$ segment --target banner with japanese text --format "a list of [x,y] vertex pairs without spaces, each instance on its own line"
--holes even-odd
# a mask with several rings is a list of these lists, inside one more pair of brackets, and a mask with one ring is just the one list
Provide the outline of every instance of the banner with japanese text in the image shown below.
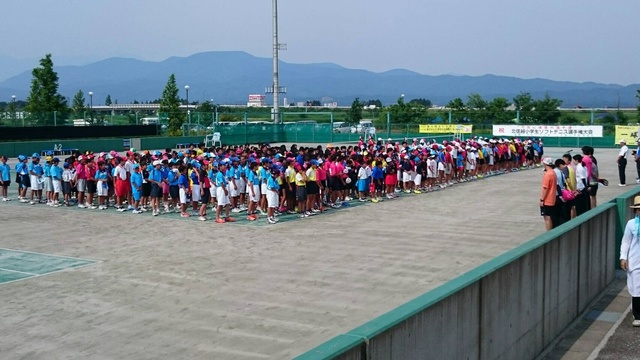
[[521,137],[603,137],[603,126],[586,126],[564,125],[493,125],[493,135],[496,136]]
[[615,125],[615,138],[614,140],[615,144],[618,144],[620,140],[625,140],[629,144],[635,144],[638,138],[638,134],[640,129],[639,126],[623,126]]
[[426,133],[430,134],[443,133],[459,133],[468,134],[472,133],[473,125],[445,124],[428,124],[426,125],[419,125],[419,133]]

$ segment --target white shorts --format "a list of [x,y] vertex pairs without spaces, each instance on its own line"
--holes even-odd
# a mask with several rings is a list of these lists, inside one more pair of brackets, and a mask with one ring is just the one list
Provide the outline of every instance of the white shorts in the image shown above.
[[267,199],[268,207],[273,208],[277,208],[279,204],[279,197],[278,193],[271,190],[268,190],[267,195]]
[[444,171],[445,169],[444,163],[440,162],[439,162],[437,166],[437,170],[440,171]]
[[60,180],[52,180],[52,184],[53,190],[51,190],[55,193],[61,193],[62,191],[62,185]]
[[30,175],[31,189],[34,190],[42,190],[43,188],[43,183],[38,181],[42,178],[37,177],[39,176]]
[[416,174],[414,180],[415,185],[417,186],[421,185],[422,177],[422,175],[420,174]]
[[446,164],[445,167],[445,174],[451,174],[452,170],[452,165],[450,164]]
[[85,192],[86,190],[86,179],[78,179],[76,185],[78,193],[79,192]]
[[226,195],[223,187],[217,187],[216,192],[217,205],[220,206],[225,206],[230,204],[229,197],[230,196]]
[[404,172],[403,170],[402,175],[402,182],[411,182],[412,180],[412,173],[410,172]]
[[434,178],[436,177],[435,173],[431,170],[427,170],[427,178]]
[[246,193],[246,181],[242,178],[235,180],[238,188],[238,192],[239,194],[243,194]]
[[261,193],[262,195],[266,195],[267,193],[267,187],[266,183],[261,183],[261,188],[260,186]]
[[402,172],[401,170],[397,170],[397,180],[400,181],[401,181],[403,177],[402,176]]
[[[247,193],[251,201],[255,203],[259,202],[260,196],[260,186],[258,185],[253,185],[249,184],[248,186],[247,184]],[[255,195],[251,196],[251,190],[248,188],[251,186],[253,187],[254,194]]]
[[108,186],[106,181],[101,181],[103,180],[99,181],[98,180],[96,188],[97,196],[107,196],[108,194]]
[[216,199],[217,194],[216,193],[216,188],[217,187],[213,186],[209,188],[209,192],[210,192],[211,199]]
[[192,193],[192,202],[196,202],[200,201],[201,198],[200,185],[193,184],[192,187],[191,191]]
[[[234,184],[230,182],[228,185],[228,189],[229,191],[230,197],[235,197],[239,196],[239,192],[240,188],[236,182],[236,186],[232,185]],[[236,188],[237,186],[237,190]]]
[[179,199],[181,204],[187,204],[187,194],[185,189],[184,188],[180,188],[179,191]]
[[53,179],[50,177],[45,177],[44,186],[44,191],[49,192],[53,191]]

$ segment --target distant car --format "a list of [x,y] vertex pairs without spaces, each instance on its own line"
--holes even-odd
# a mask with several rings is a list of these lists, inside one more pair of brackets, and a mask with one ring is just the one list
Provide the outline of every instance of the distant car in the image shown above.
[[351,132],[366,135],[371,135],[375,137],[376,132],[376,128],[373,125],[372,121],[370,120],[360,120],[359,124],[356,125],[351,127]]
[[336,133],[347,133],[351,132],[351,127],[345,122],[334,122],[333,125],[333,132]]

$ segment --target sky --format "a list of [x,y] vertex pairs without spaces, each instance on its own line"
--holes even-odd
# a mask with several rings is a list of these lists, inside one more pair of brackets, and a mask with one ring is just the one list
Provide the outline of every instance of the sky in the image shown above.
[[[392,1],[372,0],[278,0],[280,43],[286,43],[288,50],[280,52],[280,60],[292,63],[332,62],[342,66],[379,72],[401,68],[428,75],[452,74],[477,76],[486,74],[583,82],[590,81],[626,85],[640,82],[640,20],[640,2],[636,0],[591,1],[577,0],[396,0]],[[245,51],[255,56],[270,57],[272,53],[272,0],[236,0],[232,1],[206,0],[120,0],[98,1],[74,0],[3,1],[2,10],[0,56],[18,59],[38,59],[51,52],[56,65],[81,64],[116,56],[158,61],[173,56],[187,56],[198,52],[236,50]]]

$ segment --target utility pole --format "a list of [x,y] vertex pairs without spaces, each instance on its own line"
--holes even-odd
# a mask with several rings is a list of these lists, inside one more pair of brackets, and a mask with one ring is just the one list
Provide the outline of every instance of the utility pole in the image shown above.
[[272,115],[274,124],[279,124],[281,121],[279,109],[279,94],[282,94],[286,93],[286,88],[279,86],[279,50],[286,50],[286,44],[280,44],[278,41],[278,21],[277,0],[272,0],[273,24],[272,23],[273,37],[273,82],[272,86],[265,89],[265,94],[273,94],[273,106]]

